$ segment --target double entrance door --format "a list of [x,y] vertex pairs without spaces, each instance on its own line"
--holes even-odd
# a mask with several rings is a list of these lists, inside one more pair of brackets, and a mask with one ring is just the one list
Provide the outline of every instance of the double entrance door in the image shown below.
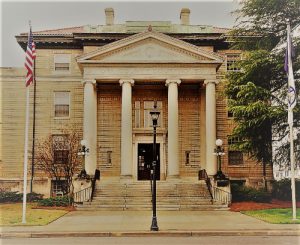
[[[153,168],[152,164],[153,160],[153,144],[147,144],[142,143],[138,144],[138,157],[137,161],[138,167],[137,165],[138,173],[138,180],[150,180],[151,178],[151,171]],[[160,144],[156,144],[156,155],[157,153],[156,159],[157,157],[156,166],[156,180],[160,180]]]

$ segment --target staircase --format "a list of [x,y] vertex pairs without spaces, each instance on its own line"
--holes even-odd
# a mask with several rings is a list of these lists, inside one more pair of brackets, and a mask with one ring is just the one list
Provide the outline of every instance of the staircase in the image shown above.
[[[96,184],[93,200],[92,202],[85,202],[81,205],[77,205],[77,210],[152,210],[150,181],[139,181],[123,183],[118,180],[110,180],[102,181],[102,180]],[[201,181],[189,181],[180,180],[176,181],[157,181],[157,196],[156,200],[157,204],[157,210],[224,210],[228,209],[228,205],[223,205],[219,203],[213,203],[212,199],[205,183]]]

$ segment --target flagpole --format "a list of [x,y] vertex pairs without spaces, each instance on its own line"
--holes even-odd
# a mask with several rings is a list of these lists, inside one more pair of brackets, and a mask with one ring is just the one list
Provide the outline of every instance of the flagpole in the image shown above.
[[[291,168],[291,181],[292,199],[292,219],[294,220],[298,219],[296,217],[296,198],[295,181],[295,171],[294,167],[295,165],[294,148],[293,131],[293,123],[291,123],[289,124],[290,130],[290,150]],[[293,111],[289,112],[292,113],[293,113]]]
[[33,186],[34,170],[35,161],[34,163],[35,157],[35,135],[36,113],[36,77],[36,71],[35,60],[33,64],[34,65],[33,76],[34,89],[33,96],[33,123],[32,140],[32,151],[31,168],[31,179],[30,192],[33,192]]
[[24,173],[23,180],[24,178],[23,187],[23,208],[22,219],[22,223],[26,223],[26,210],[27,192],[27,179],[28,153],[28,138],[29,120],[29,100],[30,94],[29,87],[26,87],[26,116],[25,131],[25,135],[24,154]]
[[[291,180],[292,202],[292,219],[294,222],[297,218],[296,217],[296,203],[295,172],[295,163],[294,148],[294,144],[293,123],[293,108],[295,105],[296,101],[294,102],[291,98],[288,104],[288,119],[290,135],[289,134],[290,146],[290,159],[291,165],[290,163],[291,169]],[[295,90],[295,87],[293,77],[292,61],[291,54],[291,37],[290,24],[288,21],[287,26],[287,39],[288,63],[288,92],[292,86]]]

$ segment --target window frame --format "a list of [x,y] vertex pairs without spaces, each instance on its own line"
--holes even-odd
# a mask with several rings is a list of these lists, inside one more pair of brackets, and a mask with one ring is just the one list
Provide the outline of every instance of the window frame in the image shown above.
[[[65,53],[55,53],[53,57],[53,72],[59,74],[70,74],[71,72],[71,54]],[[60,70],[59,68],[57,71],[56,67],[56,64],[68,64],[68,69],[64,69]]]
[[[143,114],[144,118],[143,123],[143,128],[144,128],[148,129],[153,128],[153,124],[150,113],[153,109],[155,100],[144,100],[143,103]],[[163,122],[163,101],[159,100],[161,101],[157,101],[157,108],[160,113],[157,124],[157,128],[162,128]],[[147,102],[151,102],[152,104],[151,108],[146,108],[146,104]],[[150,125],[149,126],[146,122],[150,123]],[[160,107],[159,105],[160,103]]]
[[[65,195],[68,193],[66,192],[67,180],[65,179],[59,179],[61,180],[52,179],[51,182],[51,197],[55,197],[57,196],[56,194],[60,192],[64,193],[62,194]],[[60,183],[61,181],[60,186],[61,184],[60,188],[56,188],[60,185],[57,185],[59,181]],[[62,186],[65,185],[65,187]]]
[[[71,115],[70,116],[71,112],[71,91],[65,90],[60,90],[58,91],[53,91],[54,103],[53,101],[54,107],[54,111],[53,109],[54,115],[54,119],[70,119]],[[69,96],[68,101],[68,116],[57,116],[56,113],[56,106],[59,105],[66,105],[64,104],[56,104],[56,93],[68,93]]]
[[[244,157],[242,152],[237,150],[229,150],[228,153],[228,165],[231,166],[239,166],[244,165]],[[231,154],[239,154],[239,156],[234,156]]]
[[[239,72],[242,70],[240,69],[235,67],[234,64],[236,61],[240,61],[241,59],[241,53],[226,53],[226,72]],[[235,59],[227,59],[231,56],[232,57],[238,57]],[[234,69],[229,69],[230,66],[234,67],[232,68]],[[230,62],[231,64],[228,63]]]
[[[234,144],[242,141],[241,140],[239,137],[233,137],[232,135],[228,135],[227,137],[228,145],[228,166],[240,166],[245,164],[244,160],[244,156],[243,152],[239,150],[233,149],[232,144]],[[233,157],[236,159],[232,160],[232,154],[240,154],[238,158],[237,156]],[[238,159],[239,158],[239,161]]]
[[[54,141],[55,137],[60,137],[66,139],[68,138],[68,135],[66,134],[54,134],[52,135],[53,153],[53,164],[56,165],[68,164],[69,160],[70,149],[65,149],[66,148],[65,146],[64,149],[60,149],[55,149]],[[65,152],[66,153],[67,151],[67,154],[61,154],[60,157],[56,156],[56,153],[60,152],[59,153]],[[67,148],[71,147],[66,145],[65,145]],[[60,161],[57,161],[57,159],[60,159]],[[66,158],[64,157],[67,156]]]
[[137,100],[134,103],[134,128],[141,128],[142,124],[141,126],[141,101]]

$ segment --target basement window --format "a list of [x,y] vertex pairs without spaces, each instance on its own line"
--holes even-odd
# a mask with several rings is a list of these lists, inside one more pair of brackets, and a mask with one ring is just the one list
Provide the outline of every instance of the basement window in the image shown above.
[[51,183],[51,196],[54,197],[63,196],[67,194],[67,181],[65,180],[52,180]]

